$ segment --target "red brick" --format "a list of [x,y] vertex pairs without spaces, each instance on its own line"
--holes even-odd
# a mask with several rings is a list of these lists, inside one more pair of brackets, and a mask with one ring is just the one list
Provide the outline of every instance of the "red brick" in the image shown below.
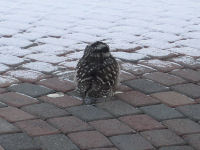
[[153,98],[150,96],[148,96],[140,92],[136,91],[129,91],[131,92],[120,93],[122,94],[117,94],[116,97],[122,100],[127,102],[128,103],[134,106],[143,106],[148,105],[157,104],[160,102],[154,98]]
[[200,125],[197,123],[191,120],[187,119],[171,119],[173,120],[169,120],[163,121],[163,124],[167,126],[170,129],[174,131],[179,135],[189,134],[196,133],[200,133]]
[[14,122],[19,121],[31,119],[35,118],[35,116],[29,114],[21,110],[14,107],[3,107],[5,108],[0,108],[0,117],[4,118],[10,122]]
[[82,101],[80,100],[67,95],[65,95],[61,97],[54,97],[56,98],[45,96],[40,97],[39,99],[45,102],[52,103],[59,107],[65,108],[68,107],[80,105],[82,104]]
[[168,91],[170,92],[163,92],[152,94],[150,95],[158,99],[163,103],[168,105],[172,107],[180,106],[182,105],[193,104],[196,102],[193,99],[179,93],[172,91]]
[[26,132],[27,132],[28,135],[33,136],[39,136],[53,134],[59,133],[59,131],[51,126],[49,124],[42,120],[38,119],[35,120],[31,120],[21,121],[14,124],[17,126]]
[[121,71],[120,74],[119,78],[120,82],[126,81],[129,80],[137,78],[132,74],[124,71]]
[[198,99],[194,100],[199,103],[200,103],[200,98]]
[[152,67],[160,71],[164,72],[168,72],[173,70],[176,69],[182,68],[182,66],[178,64],[173,62],[160,60],[156,59],[152,59],[154,60],[145,60],[139,61],[139,63]]
[[111,136],[121,134],[131,133],[136,132],[130,128],[129,127],[118,120],[116,119],[109,119],[107,120],[102,120],[94,121],[90,122],[91,125],[96,128],[96,129],[102,133],[106,136]]
[[185,144],[185,142],[182,138],[178,136],[173,132],[169,131],[171,130],[165,129],[161,129],[163,130],[151,130],[142,132],[141,134],[154,145],[157,147],[166,146],[181,145]]
[[62,117],[49,119],[48,122],[52,124],[54,126],[59,129],[64,133],[77,132],[77,131],[90,130],[93,128],[85,122],[73,116],[68,116],[70,117]]
[[6,91],[5,89],[1,88],[0,89],[0,94],[3,93],[7,92]]
[[74,143],[80,147],[80,149],[87,149],[94,148],[107,147],[112,146],[112,144],[105,136],[100,133],[96,131],[82,131],[84,132],[80,132],[72,133],[68,135]]
[[38,100],[36,100],[36,99],[29,96],[24,95],[19,93],[11,92],[7,93],[5,93],[0,95],[0,97],[1,101],[7,104],[8,105],[10,105],[16,107],[21,107],[26,105],[33,104],[38,102]]
[[117,90],[115,91],[124,92],[130,91],[133,90],[129,87],[125,85],[120,84],[117,86]]
[[145,78],[158,82],[167,86],[169,86],[182,83],[186,82],[185,80],[179,77],[173,75],[167,74],[169,73],[157,72],[152,72],[154,73],[149,73],[144,75]]
[[50,78],[48,79],[39,81],[38,84],[44,85],[45,86],[51,89],[53,89],[57,91],[66,92],[70,91],[74,89],[75,89],[75,85],[73,83],[69,81],[63,80],[56,78]]
[[171,72],[171,73],[181,77],[187,80],[195,82],[200,81],[200,72],[195,71],[191,69],[182,69],[180,70],[175,70]]
[[143,115],[144,114],[140,115],[133,115],[129,116],[121,117],[119,119],[134,129],[138,131],[150,130],[154,129],[158,129],[165,128],[162,124],[158,122],[149,116],[147,115]]
[[0,144],[0,150],[4,150],[4,149]]

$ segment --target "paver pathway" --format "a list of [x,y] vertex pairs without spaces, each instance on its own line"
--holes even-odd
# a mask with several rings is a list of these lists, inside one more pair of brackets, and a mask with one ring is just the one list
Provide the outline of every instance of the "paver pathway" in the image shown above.
[[[1,0],[0,5],[0,105],[0,150],[156,150],[200,150],[200,18],[200,0],[142,0],[105,0],[81,0],[77,1],[67,0],[59,0],[55,1],[49,0],[15,0],[11,1]],[[82,101],[73,90],[75,89],[74,80],[75,67],[78,60],[82,55],[84,47],[88,44],[97,40],[101,40],[109,44],[113,55],[117,58],[121,68],[119,91],[113,98],[99,101],[96,105],[82,105]]]

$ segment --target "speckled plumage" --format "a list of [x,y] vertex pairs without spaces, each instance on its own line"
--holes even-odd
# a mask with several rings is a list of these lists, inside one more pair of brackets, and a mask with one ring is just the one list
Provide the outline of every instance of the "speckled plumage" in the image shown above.
[[95,98],[103,97],[112,96],[116,88],[118,80],[119,72],[119,67],[117,62],[114,57],[110,54],[108,45],[102,42],[96,42],[87,46],[85,49],[83,57],[80,59],[77,65],[76,71],[77,71],[76,77],[77,85],[77,89],[78,91],[84,99],[88,97]]

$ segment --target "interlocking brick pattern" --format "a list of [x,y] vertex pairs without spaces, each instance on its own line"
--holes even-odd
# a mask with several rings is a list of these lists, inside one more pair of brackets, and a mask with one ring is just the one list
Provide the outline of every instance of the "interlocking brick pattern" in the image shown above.
[[[40,0],[28,1],[24,0],[16,1],[0,0],[0,7],[0,114],[0,150],[111,150],[200,150],[200,47],[199,43],[200,37],[200,18],[199,13],[200,3],[196,0],[181,0],[133,1],[129,0],[125,1],[120,0],[116,1],[82,0],[78,1],[62,0],[55,2],[51,0]],[[75,90],[75,70],[78,60],[82,57],[84,46],[98,40],[106,42],[110,47],[112,55],[117,58],[121,69],[117,91],[113,98],[99,99],[95,105],[83,105],[82,100]]]

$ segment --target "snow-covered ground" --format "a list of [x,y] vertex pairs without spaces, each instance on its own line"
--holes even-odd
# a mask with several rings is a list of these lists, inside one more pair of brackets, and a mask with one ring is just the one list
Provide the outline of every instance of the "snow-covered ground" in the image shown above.
[[12,73],[12,69],[15,67],[22,69],[30,69],[27,74],[30,74],[30,70],[38,71],[43,73],[47,73],[55,71],[60,67],[74,68],[79,58],[81,57],[82,51],[88,43],[100,40],[109,44],[114,56],[121,59],[134,62],[151,57],[152,58],[165,58],[169,56],[176,56],[181,54],[186,55],[181,61],[192,63],[196,62],[199,63],[200,51],[200,0],[80,0],[76,1],[72,0],[6,0],[0,0],[0,73],[4,73],[10,69],[9,75],[22,76],[17,74],[23,73],[20,71]]

